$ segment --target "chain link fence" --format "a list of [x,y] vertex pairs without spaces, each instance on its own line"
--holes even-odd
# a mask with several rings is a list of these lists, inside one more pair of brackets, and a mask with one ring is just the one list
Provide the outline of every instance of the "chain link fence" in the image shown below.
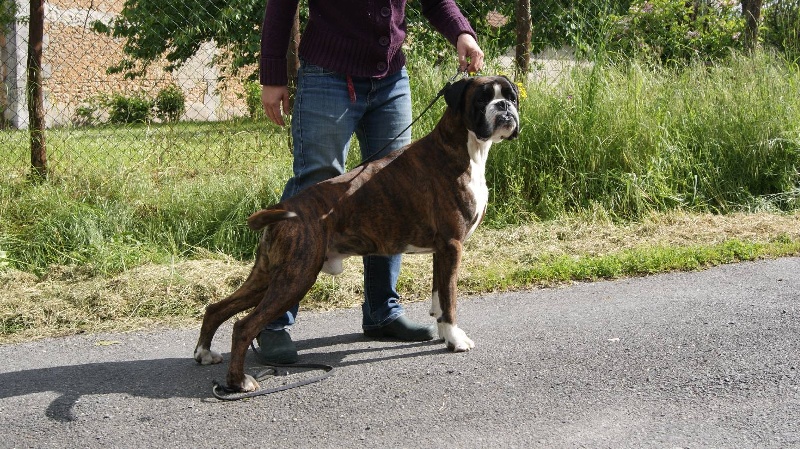
[[[102,170],[120,166],[165,165],[195,169],[230,167],[232,157],[253,162],[269,155],[266,147],[288,148],[287,133],[258,118],[260,111],[259,88],[255,80],[258,34],[265,1],[190,2],[180,5],[144,1],[104,0],[52,0],[45,3],[42,66],[48,171],[52,172]],[[31,11],[27,2],[4,0],[0,8],[9,19],[0,29],[0,74],[4,82],[0,94],[0,171],[21,177],[30,167],[29,113],[26,98],[26,62]],[[482,44],[499,72],[514,73],[514,2],[461,2],[463,11],[478,32]],[[409,35],[405,50],[411,57],[424,60],[424,65],[454,65],[455,52],[424,20],[415,1],[408,4]],[[214,24],[193,34],[178,34],[176,30],[196,26],[203,21]],[[183,50],[177,39],[195,39],[190,44],[191,54],[170,55]],[[125,27],[140,26],[151,31],[124,35]],[[156,5],[149,10],[135,9],[136,3]],[[144,13],[150,14],[147,22],[131,23]],[[299,15],[301,26],[306,14],[302,1]],[[165,33],[161,42],[152,41],[159,31]],[[151,42],[135,41],[145,35]]]
[[[284,152],[288,145],[286,132],[258,118],[260,110],[259,88],[255,81],[259,31],[265,0],[190,1],[177,3],[148,0],[52,0],[45,3],[42,67],[48,169],[53,172],[113,169],[119,166],[198,170],[234,167],[237,160],[253,163],[271,155],[265,148],[277,148]],[[671,4],[723,18],[728,39],[719,45],[736,45],[735,27],[729,24],[742,18],[738,0],[651,1],[641,0],[515,0],[490,2],[462,0],[459,5],[476,30],[492,71],[517,75],[520,29],[518,10],[529,15],[525,31],[533,33],[522,59],[532,55],[531,80],[551,82],[573,66],[574,56],[589,57],[598,45],[624,50],[650,48],[663,59],[676,57],[661,46],[633,39],[636,23],[670,21],[677,12],[662,6]],[[0,72],[3,82],[0,92],[0,172],[22,177],[30,165],[29,117],[25,91],[30,14],[28,2],[1,0],[0,7]],[[420,66],[454,66],[455,52],[422,18],[419,2],[409,2],[406,54]],[[785,9],[789,31],[778,37],[786,45],[798,44],[797,0],[765,2],[765,9]],[[698,51],[692,45],[702,31],[715,25],[706,19],[700,29],[678,36],[676,48]],[[299,14],[301,26],[307,12],[302,1]]]

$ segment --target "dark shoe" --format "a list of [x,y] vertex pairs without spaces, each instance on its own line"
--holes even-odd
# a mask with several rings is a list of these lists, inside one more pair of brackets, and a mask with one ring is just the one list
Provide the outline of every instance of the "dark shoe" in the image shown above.
[[364,330],[364,335],[370,338],[383,339],[389,339],[405,341],[427,341],[435,338],[435,326],[427,326],[418,324],[403,315],[386,325],[377,328]]
[[298,358],[298,353],[288,331],[284,330],[263,330],[256,338],[260,349],[257,352],[264,363],[287,364],[292,364],[297,362]]

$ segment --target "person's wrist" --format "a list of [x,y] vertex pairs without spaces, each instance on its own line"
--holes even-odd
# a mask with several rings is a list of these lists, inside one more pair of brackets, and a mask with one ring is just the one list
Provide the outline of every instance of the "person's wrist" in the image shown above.
[[466,32],[463,32],[457,36],[457,41],[468,39],[469,40],[476,41],[475,37],[471,34]]

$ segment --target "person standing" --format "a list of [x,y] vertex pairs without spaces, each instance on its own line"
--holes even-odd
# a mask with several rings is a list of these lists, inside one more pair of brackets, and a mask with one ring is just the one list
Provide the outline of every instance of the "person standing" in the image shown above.
[[[412,114],[409,80],[401,47],[406,36],[406,0],[308,0],[309,16],[299,44],[300,63],[293,111],[289,111],[289,99],[286,55],[298,0],[268,0],[262,26],[259,71],[262,104],[267,117],[279,126],[285,126],[284,115],[291,113],[291,131],[293,142],[293,176],[287,181],[282,197],[282,201],[314,184],[344,173],[351,138],[354,133],[359,142],[362,161],[379,158],[410,143]],[[405,316],[396,288],[402,256],[364,256],[364,293],[362,330],[368,338],[385,338],[406,341],[423,341],[435,338],[435,327],[418,324]],[[455,46],[461,71],[478,72],[483,66],[484,55],[477,42],[476,33],[453,0],[421,0],[422,13],[436,30]],[[267,326],[257,337],[262,357],[271,363],[293,363],[297,361],[297,351],[288,330],[294,324],[298,310],[296,306],[283,316]]]

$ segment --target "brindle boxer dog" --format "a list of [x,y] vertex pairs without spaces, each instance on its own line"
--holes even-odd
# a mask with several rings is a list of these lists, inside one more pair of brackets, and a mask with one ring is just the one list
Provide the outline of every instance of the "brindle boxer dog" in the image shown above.
[[256,231],[264,228],[253,269],[243,285],[227,298],[207,307],[194,356],[195,360],[203,365],[221,363],[222,355],[210,349],[213,337],[219,326],[235,314],[254,307],[249,314],[234,324],[229,368],[226,379],[228,390],[248,392],[260,388],[255,380],[243,371],[248,346],[267,323],[271,322],[300,301],[313,285],[320,271],[334,275],[341,273],[343,258],[358,255],[390,255],[402,253],[433,253],[433,281],[431,314],[438,321],[438,333],[450,351],[461,352],[473,348],[474,344],[456,324],[456,284],[463,244],[483,219],[488,199],[488,190],[485,179],[485,167],[491,143],[517,138],[519,132],[518,91],[514,83],[504,77],[463,78],[448,88],[444,95],[447,107],[443,116],[430,134],[378,160],[365,163],[342,175],[314,185],[287,200],[255,213],[248,218],[248,226]]

